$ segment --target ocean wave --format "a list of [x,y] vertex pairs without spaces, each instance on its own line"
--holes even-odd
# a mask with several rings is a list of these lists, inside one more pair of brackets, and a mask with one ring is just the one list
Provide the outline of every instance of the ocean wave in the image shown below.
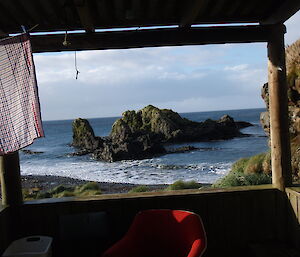
[[179,180],[194,180],[201,183],[212,183],[227,173],[230,167],[230,163],[216,163],[212,164],[206,163],[180,165],[164,163],[165,159],[154,159],[126,161],[111,163],[107,163],[90,160],[84,160],[80,158],[76,159],[65,158],[65,160],[60,160],[49,162],[49,160],[29,160],[21,162],[21,174],[26,175],[49,175],[62,176],[96,181],[111,182],[117,182],[139,184],[169,184]]

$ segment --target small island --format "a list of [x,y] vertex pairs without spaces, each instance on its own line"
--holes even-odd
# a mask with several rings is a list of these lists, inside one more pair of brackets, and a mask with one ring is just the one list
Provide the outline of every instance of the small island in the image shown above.
[[[176,148],[169,153],[163,145],[167,144],[189,142],[195,142],[230,139],[237,137],[248,136],[240,132],[240,129],[253,125],[250,123],[241,121],[236,123],[231,116],[225,115],[218,120],[214,120],[208,119],[203,122],[195,122],[182,117],[177,113],[168,109],[160,109],[151,105],[149,105],[138,111],[127,111],[123,113],[121,118],[116,120],[108,137],[99,137],[95,136],[94,131],[87,120],[79,118],[73,121],[72,127],[73,129],[73,140],[72,145],[80,150],[73,155],[92,154],[94,159],[110,162],[125,160],[132,160],[150,158],[164,154],[177,152]],[[179,148],[178,152],[197,150],[195,147],[187,146],[185,149]]]

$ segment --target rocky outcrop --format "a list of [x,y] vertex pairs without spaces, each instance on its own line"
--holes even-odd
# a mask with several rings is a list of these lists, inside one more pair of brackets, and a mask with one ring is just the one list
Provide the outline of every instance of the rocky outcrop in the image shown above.
[[85,119],[77,118],[79,119],[74,120],[72,124],[73,135],[73,139],[72,146],[76,147],[80,149],[84,152],[92,152],[102,146],[103,142],[103,141],[100,137],[96,137],[92,128],[87,120]]
[[[169,153],[163,146],[166,143],[189,142],[228,139],[239,136],[244,136],[238,129],[252,125],[246,122],[235,122],[230,116],[226,115],[219,120],[215,121],[209,119],[203,122],[194,122],[182,117],[177,113],[167,109],[161,109],[150,105],[138,111],[127,111],[122,114],[122,117],[113,124],[111,132],[109,136],[105,138],[96,137],[88,121],[83,119],[78,119],[73,122],[73,141],[72,145],[80,149],[80,154],[83,152],[92,153],[93,157],[97,159],[112,162],[121,160],[150,158],[154,156]],[[197,150],[192,147],[185,147],[187,148],[175,150],[175,152],[183,152]]]
[[123,160],[140,159],[150,158],[154,156],[159,155],[166,153],[165,148],[157,141],[157,137],[151,134],[134,134],[129,136],[124,140],[117,138],[113,138],[111,137],[105,140],[102,147],[99,148],[93,152],[93,158],[106,161],[111,162]]
[[[291,149],[293,180],[300,183],[300,39],[293,44],[286,49],[287,78],[288,90],[288,98],[289,126],[289,130],[291,138]],[[268,83],[263,85],[262,92],[262,97],[264,100],[267,108],[267,112],[263,112],[260,117],[261,123],[267,136],[270,137],[270,133],[269,106],[269,96]],[[271,167],[268,168],[271,169]]]
[[43,154],[44,152],[39,151],[35,151],[27,149],[26,149],[19,150],[25,154],[32,155]]
[[[118,120],[114,123],[112,128],[111,137],[123,140],[127,137],[135,133],[155,134],[158,138],[164,142],[183,142],[200,141],[211,140],[228,139],[242,135],[239,130],[242,126],[246,126],[246,123],[235,123],[231,117],[227,115],[223,116],[220,120],[216,121],[209,119],[203,122],[194,122],[182,117],[177,113],[168,109],[160,109],[151,105],[149,105],[138,112],[132,111],[127,111],[123,113],[122,118]],[[249,127],[251,124],[247,123]]]

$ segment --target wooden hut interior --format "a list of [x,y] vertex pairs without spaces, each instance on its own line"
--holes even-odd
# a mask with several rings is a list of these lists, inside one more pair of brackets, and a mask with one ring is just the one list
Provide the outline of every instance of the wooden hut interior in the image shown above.
[[[106,195],[93,197],[52,199],[23,202],[20,180],[20,170],[18,153],[1,156],[0,165],[3,204],[0,209],[0,254],[4,251],[13,240],[30,235],[44,235],[53,237],[53,256],[100,256],[102,252],[124,235],[137,212],[147,209],[176,209],[193,211],[201,216],[206,230],[208,246],[204,256],[299,256],[300,248],[300,188],[291,184],[290,148],[288,127],[284,40],[285,28],[283,23],[300,9],[300,0],[267,0],[263,1],[223,0],[80,0],[2,0],[0,4],[0,37],[5,37],[22,32],[22,24],[30,33],[33,53],[69,51],[117,49],[170,46],[263,42],[267,43],[268,59],[268,77],[270,88],[270,109],[272,172],[273,185],[241,187],[227,189],[189,190],[175,192],[147,193],[136,195]],[[67,30],[69,44],[62,44]]]

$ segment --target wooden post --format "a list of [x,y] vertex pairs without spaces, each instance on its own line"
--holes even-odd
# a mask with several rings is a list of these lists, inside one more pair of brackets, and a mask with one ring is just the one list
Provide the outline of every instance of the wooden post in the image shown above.
[[268,70],[269,92],[269,101],[270,123],[271,145],[272,178],[273,185],[280,190],[284,191],[286,186],[290,186],[292,182],[291,169],[291,156],[290,143],[289,130],[288,107],[287,88],[286,73],[285,56],[284,39],[285,27],[282,23],[273,27],[268,44]]
[[15,153],[8,154],[0,157],[0,176],[1,180],[2,202],[3,205],[16,206],[21,205],[23,202],[22,190],[21,181],[20,171],[19,156],[18,152],[13,152]]

